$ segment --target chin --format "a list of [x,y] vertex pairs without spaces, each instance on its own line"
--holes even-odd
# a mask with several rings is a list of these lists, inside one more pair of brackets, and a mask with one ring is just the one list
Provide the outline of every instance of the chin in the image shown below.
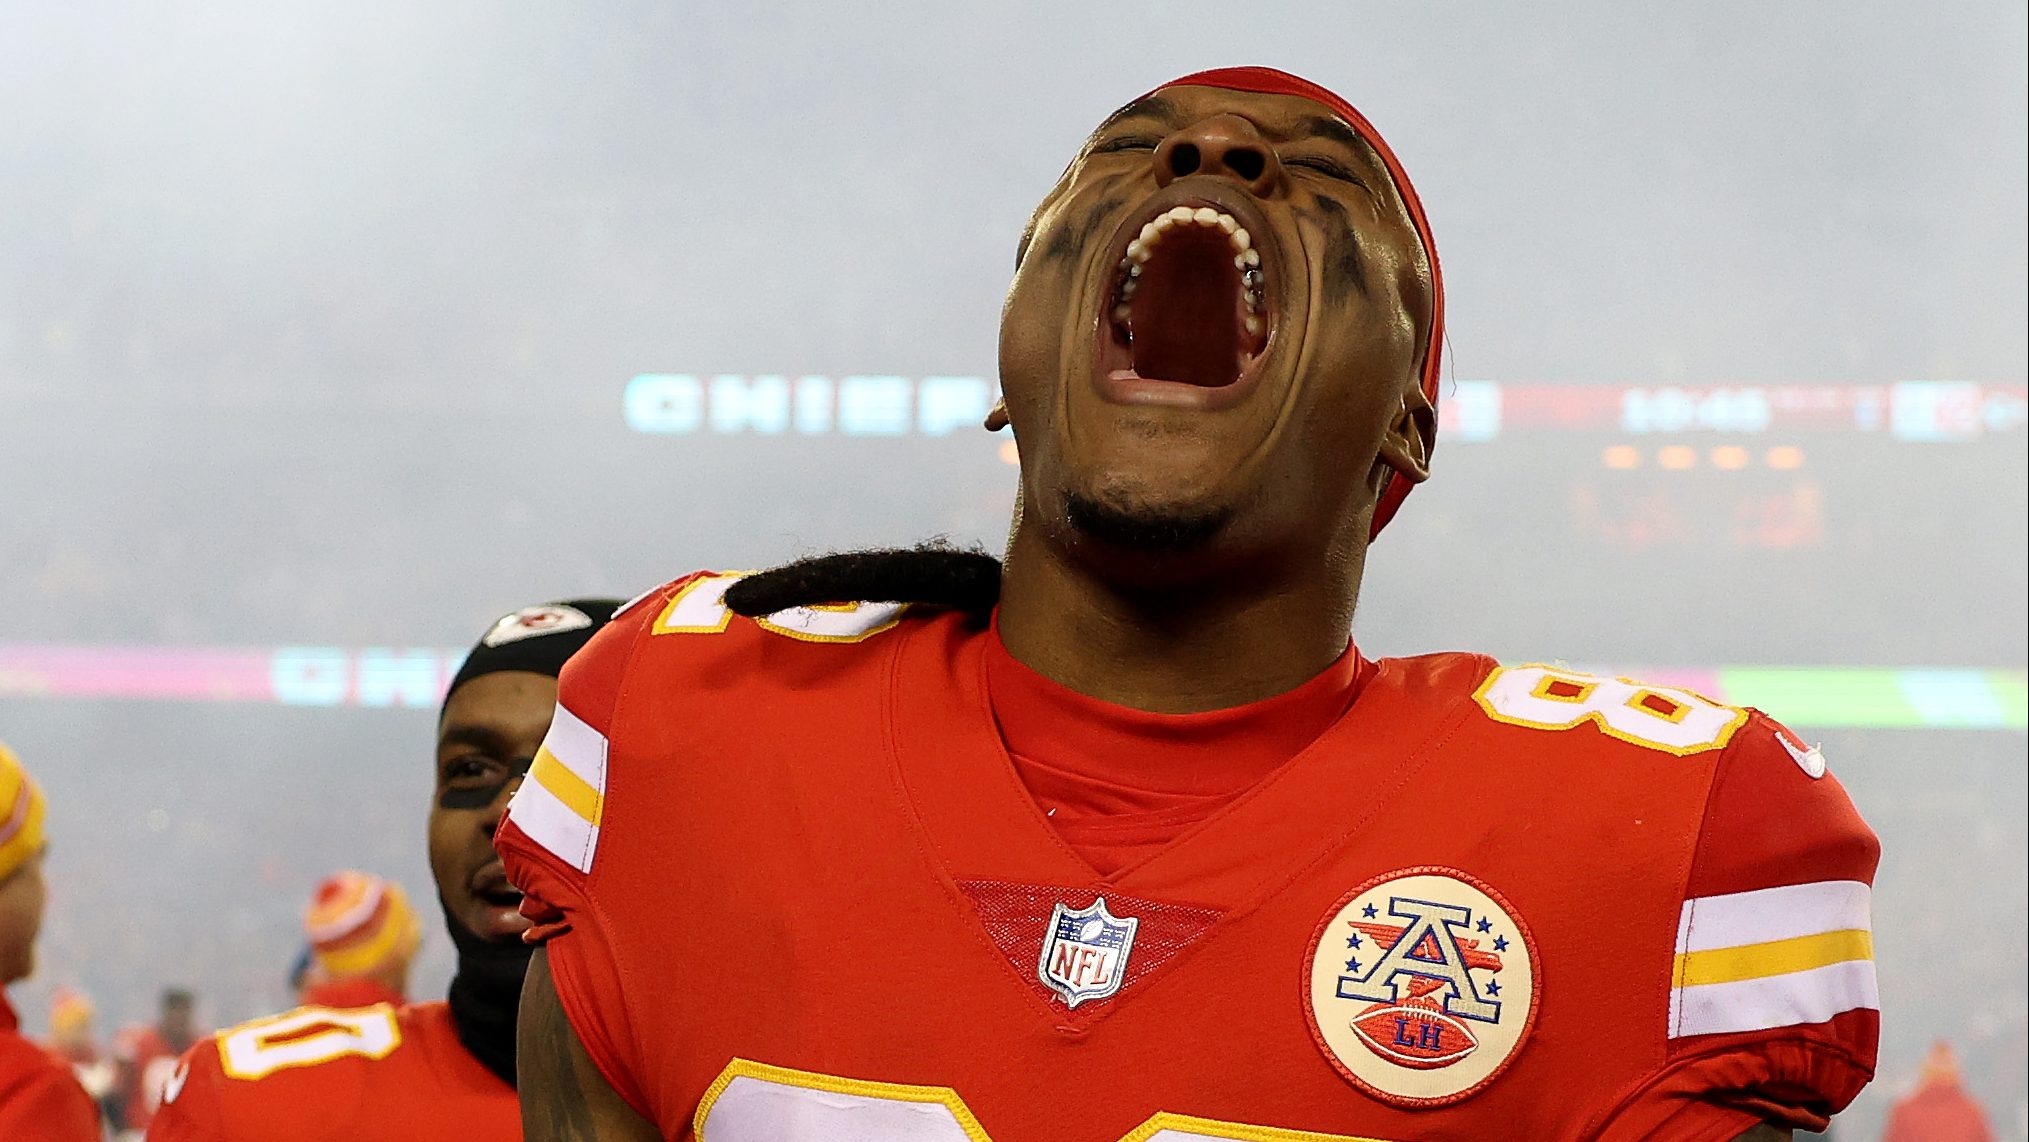
[[1222,504],[1160,499],[1150,496],[1119,493],[1088,495],[1068,491],[1063,498],[1064,519],[1076,535],[1122,551],[1153,555],[1185,554],[1205,549],[1224,531],[1232,512]]

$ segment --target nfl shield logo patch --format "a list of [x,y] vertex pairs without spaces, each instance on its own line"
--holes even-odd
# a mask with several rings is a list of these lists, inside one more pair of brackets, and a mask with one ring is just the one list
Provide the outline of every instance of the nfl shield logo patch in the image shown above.
[[1108,998],[1121,988],[1139,919],[1118,917],[1110,913],[1103,895],[1086,908],[1073,910],[1060,902],[1056,904],[1049,922],[1038,965],[1039,979],[1073,1008],[1086,1001]]

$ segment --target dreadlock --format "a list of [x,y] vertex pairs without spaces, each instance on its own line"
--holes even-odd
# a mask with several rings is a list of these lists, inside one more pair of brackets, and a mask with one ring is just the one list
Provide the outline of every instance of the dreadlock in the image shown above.
[[976,622],[985,623],[1000,598],[1002,566],[999,560],[977,547],[962,548],[935,541],[908,548],[871,549],[811,556],[742,578],[727,589],[723,599],[728,608],[742,616],[759,617],[794,607],[851,602],[897,602],[946,607],[964,612]]

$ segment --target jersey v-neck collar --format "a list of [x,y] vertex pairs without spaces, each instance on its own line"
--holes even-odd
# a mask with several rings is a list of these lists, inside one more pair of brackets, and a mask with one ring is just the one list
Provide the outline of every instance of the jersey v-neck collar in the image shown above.
[[1294,757],[1217,811],[1137,862],[1103,877],[1059,837],[1020,780],[996,726],[986,683],[986,642],[993,633],[952,620],[905,625],[893,662],[885,712],[905,800],[944,877],[952,882],[981,879],[1123,894],[1234,913],[1245,910],[1288,881],[1326,849],[1357,833],[1431,756],[1432,748],[1463,716],[1470,703],[1462,700],[1437,711],[1411,702],[1385,664],[1373,664],[1352,706]]
[[987,687],[998,729],[1009,753],[1055,770],[1101,782],[1183,797],[1219,797],[1240,792],[1302,751],[1349,708],[1370,668],[1351,644],[1317,675],[1283,693],[1242,705],[1187,714],[1150,713],[1088,696],[1042,675],[1014,657],[1003,645],[996,622],[981,643]]

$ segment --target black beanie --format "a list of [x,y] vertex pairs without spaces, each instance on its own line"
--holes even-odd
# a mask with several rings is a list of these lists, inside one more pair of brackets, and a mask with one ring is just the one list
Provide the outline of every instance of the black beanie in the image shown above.
[[564,601],[523,608],[499,618],[473,648],[450,683],[445,695],[446,704],[459,687],[479,676],[504,671],[523,671],[558,677],[566,661],[609,621],[622,602],[615,599],[589,598]]

